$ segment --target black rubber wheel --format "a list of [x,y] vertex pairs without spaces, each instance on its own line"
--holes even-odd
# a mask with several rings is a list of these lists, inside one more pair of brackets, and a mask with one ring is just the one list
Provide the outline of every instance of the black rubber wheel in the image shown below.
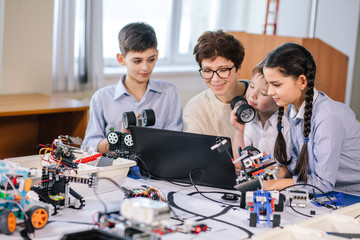
[[279,195],[279,203],[274,206],[274,210],[277,212],[283,212],[284,209],[285,195],[281,193]]
[[134,112],[124,112],[123,114],[122,121],[125,128],[126,129],[130,128],[128,127],[131,126],[136,126],[137,120],[136,116]]
[[278,227],[280,225],[281,217],[279,214],[273,214],[273,228]]
[[9,235],[13,234],[16,228],[16,219],[15,214],[11,211],[7,209],[3,210],[0,216],[0,229],[1,233],[6,234],[4,235]]
[[143,122],[144,126],[154,126],[155,124],[155,112],[151,109],[146,109],[142,111]]
[[49,215],[48,211],[44,208],[39,206],[34,206],[30,208],[26,213],[31,222],[31,223],[35,229],[40,229],[44,227],[47,224]]
[[253,212],[251,212],[250,215],[249,226],[252,227],[256,227],[257,223],[257,214]]
[[107,139],[108,143],[113,145],[118,143],[119,141],[119,136],[117,132],[110,131],[107,135]]
[[255,117],[255,112],[254,108],[247,104],[242,104],[244,105],[240,105],[238,109],[236,111],[236,115],[238,119],[239,122],[243,123],[247,123],[252,121]]
[[247,99],[246,101],[245,97],[241,96],[237,96],[233,98],[230,103],[231,109],[235,109],[234,108],[243,104],[247,104]]

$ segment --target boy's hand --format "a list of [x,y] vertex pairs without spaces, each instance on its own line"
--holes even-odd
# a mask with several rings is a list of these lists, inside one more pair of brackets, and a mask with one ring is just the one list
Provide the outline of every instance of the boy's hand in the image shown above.
[[130,133],[130,130],[125,128],[123,124],[122,123],[122,127],[121,132],[126,133]]
[[239,107],[235,107],[231,112],[230,118],[231,124],[235,127],[237,131],[244,132],[245,125],[244,123],[240,123],[238,120],[237,116],[236,115],[236,111],[238,108]]
[[98,145],[98,152],[102,153],[106,153],[109,152],[109,144],[107,140],[107,138],[105,138],[101,140]]

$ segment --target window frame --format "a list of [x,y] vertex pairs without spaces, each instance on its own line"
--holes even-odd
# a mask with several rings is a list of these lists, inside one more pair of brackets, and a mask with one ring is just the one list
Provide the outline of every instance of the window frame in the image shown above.
[[[198,67],[191,51],[187,54],[180,54],[179,51],[180,27],[181,23],[182,9],[183,0],[171,0],[171,19],[168,28],[169,35],[166,40],[168,48],[166,50],[165,59],[159,59],[155,68],[153,72],[185,72],[197,70]],[[126,68],[121,68],[116,59],[103,58],[104,64],[104,74],[107,75],[122,74],[126,73]],[[218,9],[215,28],[219,27],[220,20],[223,13],[223,9],[221,6],[220,1],[218,1]]]

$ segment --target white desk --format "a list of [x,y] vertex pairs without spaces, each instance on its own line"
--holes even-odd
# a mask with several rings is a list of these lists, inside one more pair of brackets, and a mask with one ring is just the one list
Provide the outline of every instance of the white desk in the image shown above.
[[[60,210],[58,214],[50,217],[49,222],[43,229],[37,230],[35,232],[37,239],[61,239],[65,233],[77,232],[92,229],[93,225],[86,225],[94,223],[93,219],[98,211],[104,211],[104,207],[96,197],[93,190],[84,185],[73,183],[71,186],[86,199],[85,208],[78,210],[67,208]],[[206,216],[212,216],[224,210],[225,205],[211,201],[198,194],[190,196],[186,194],[197,191],[192,187],[181,187],[164,181],[148,180],[136,180],[129,178],[115,179],[120,185],[131,188],[137,188],[144,184],[161,190],[167,195],[168,192],[175,192],[174,197],[175,203],[182,208]],[[197,235],[192,234],[174,233],[165,235],[163,239],[240,239],[248,238],[248,234],[239,228],[210,219],[207,219],[203,221],[210,229]],[[234,207],[224,214],[215,218],[247,229],[253,233],[258,234],[273,229],[264,224],[259,225],[255,228],[249,227],[249,211]],[[120,204],[124,197],[123,192],[119,190],[110,181],[100,180],[98,190],[101,200],[106,203],[107,211],[119,210]],[[281,226],[288,225],[307,219],[287,207],[281,214]],[[311,204],[306,208],[297,210],[305,214],[310,215],[310,210],[316,210],[316,215],[329,213],[329,209],[316,207]],[[173,208],[178,217],[182,219],[197,219],[201,218],[188,213],[185,213],[177,209]],[[6,237],[9,239],[20,239],[19,231],[23,229],[19,225],[12,236],[0,235],[1,238]],[[231,191],[198,186],[200,191]],[[221,198],[222,194],[213,194],[206,194],[206,196],[219,201],[223,201]],[[181,223],[176,220],[171,220],[176,224]],[[239,201],[235,204],[239,205]]]

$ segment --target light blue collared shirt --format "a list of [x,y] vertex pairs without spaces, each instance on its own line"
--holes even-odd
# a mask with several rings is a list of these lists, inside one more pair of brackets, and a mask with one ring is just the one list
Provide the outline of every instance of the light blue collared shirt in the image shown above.
[[136,115],[146,109],[153,109],[155,113],[155,124],[153,128],[181,131],[183,126],[182,117],[182,112],[180,99],[178,91],[174,84],[165,81],[155,80],[149,80],[146,92],[139,103],[131,94],[130,96],[123,83],[125,76],[122,76],[118,83],[97,90],[90,100],[90,116],[82,148],[90,147],[97,151],[97,146],[100,140],[107,137],[106,136],[112,127],[117,131],[121,131],[122,127],[122,117],[123,113],[133,111]]
[[[311,123],[311,131],[309,136],[308,149],[309,158],[308,171],[308,183],[317,187],[326,192],[337,190],[351,193],[360,194],[360,124],[356,119],[354,112],[344,104],[331,99],[325,94],[314,89],[314,96]],[[289,171],[293,174],[300,151],[304,141],[303,133],[304,111],[304,102],[298,112],[293,105],[289,105],[288,114],[290,126],[291,140],[290,156],[293,160],[288,166]],[[293,176],[294,183],[297,183],[298,176]],[[313,187],[304,187],[312,192]],[[318,194],[320,192],[315,189]]]

